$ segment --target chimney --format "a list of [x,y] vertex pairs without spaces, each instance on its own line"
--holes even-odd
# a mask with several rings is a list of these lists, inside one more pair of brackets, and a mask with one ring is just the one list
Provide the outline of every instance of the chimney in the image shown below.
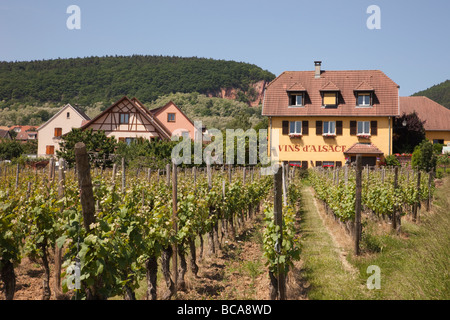
[[315,67],[315,78],[320,78],[321,70],[321,65],[322,61],[314,61]]

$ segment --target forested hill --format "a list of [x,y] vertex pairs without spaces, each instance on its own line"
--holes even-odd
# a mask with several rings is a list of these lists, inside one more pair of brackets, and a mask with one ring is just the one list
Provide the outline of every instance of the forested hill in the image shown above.
[[443,82],[433,86],[425,90],[417,92],[418,93],[413,94],[413,96],[425,96],[442,105],[449,109],[450,109],[450,80],[447,80]]
[[0,62],[0,101],[3,107],[16,103],[30,104],[50,102],[61,105],[67,103],[89,106],[97,102],[102,102],[107,106],[125,95],[135,96],[144,103],[152,101],[160,96],[177,92],[197,92],[213,96],[227,88],[234,88],[239,100],[248,102],[257,95],[251,85],[261,81],[271,81],[276,76],[255,65],[239,62],[192,57],[188,58],[163,56],[150,56],[135,55],[131,56],[111,56],[47,60],[24,62]]

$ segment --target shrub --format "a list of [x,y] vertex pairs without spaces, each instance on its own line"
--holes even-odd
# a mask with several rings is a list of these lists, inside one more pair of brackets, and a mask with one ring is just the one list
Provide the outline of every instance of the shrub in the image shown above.
[[389,166],[401,166],[401,165],[398,159],[395,155],[388,155],[385,159],[386,165]]
[[412,155],[412,166],[420,170],[424,170],[428,172],[436,169],[437,158],[434,152],[432,143],[428,140],[424,140],[417,146],[416,146]]

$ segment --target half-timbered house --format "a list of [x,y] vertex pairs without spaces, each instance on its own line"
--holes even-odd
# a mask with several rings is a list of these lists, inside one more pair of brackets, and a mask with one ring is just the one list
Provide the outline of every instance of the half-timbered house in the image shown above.
[[125,96],[119,100],[82,127],[83,130],[91,129],[94,131],[104,131],[107,137],[113,136],[119,141],[130,143],[137,138],[141,138],[149,140],[156,139],[170,139],[171,133],[159,120],[152,115],[148,109],[134,99],[130,99]]

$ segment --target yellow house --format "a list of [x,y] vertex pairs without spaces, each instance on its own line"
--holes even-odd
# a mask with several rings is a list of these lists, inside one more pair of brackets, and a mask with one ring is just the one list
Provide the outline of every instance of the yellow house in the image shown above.
[[271,82],[266,89],[262,115],[269,117],[269,153],[271,157],[290,164],[304,167],[317,166],[340,166],[355,159],[356,155],[361,154],[363,158],[363,164],[375,165],[392,152],[393,118],[399,115],[398,91],[399,86],[379,70],[362,70],[328,71],[321,70],[321,61],[315,61],[315,71],[286,71]]
[[404,114],[409,114],[415,112],[421,121],[425,121],[424,126],[426,139],[427,139],[434,143],[440,143],[446,145],[450,142],[450,110],[428,98],[424,96],[413,96],[409,97],[400,97],[400,115]]

